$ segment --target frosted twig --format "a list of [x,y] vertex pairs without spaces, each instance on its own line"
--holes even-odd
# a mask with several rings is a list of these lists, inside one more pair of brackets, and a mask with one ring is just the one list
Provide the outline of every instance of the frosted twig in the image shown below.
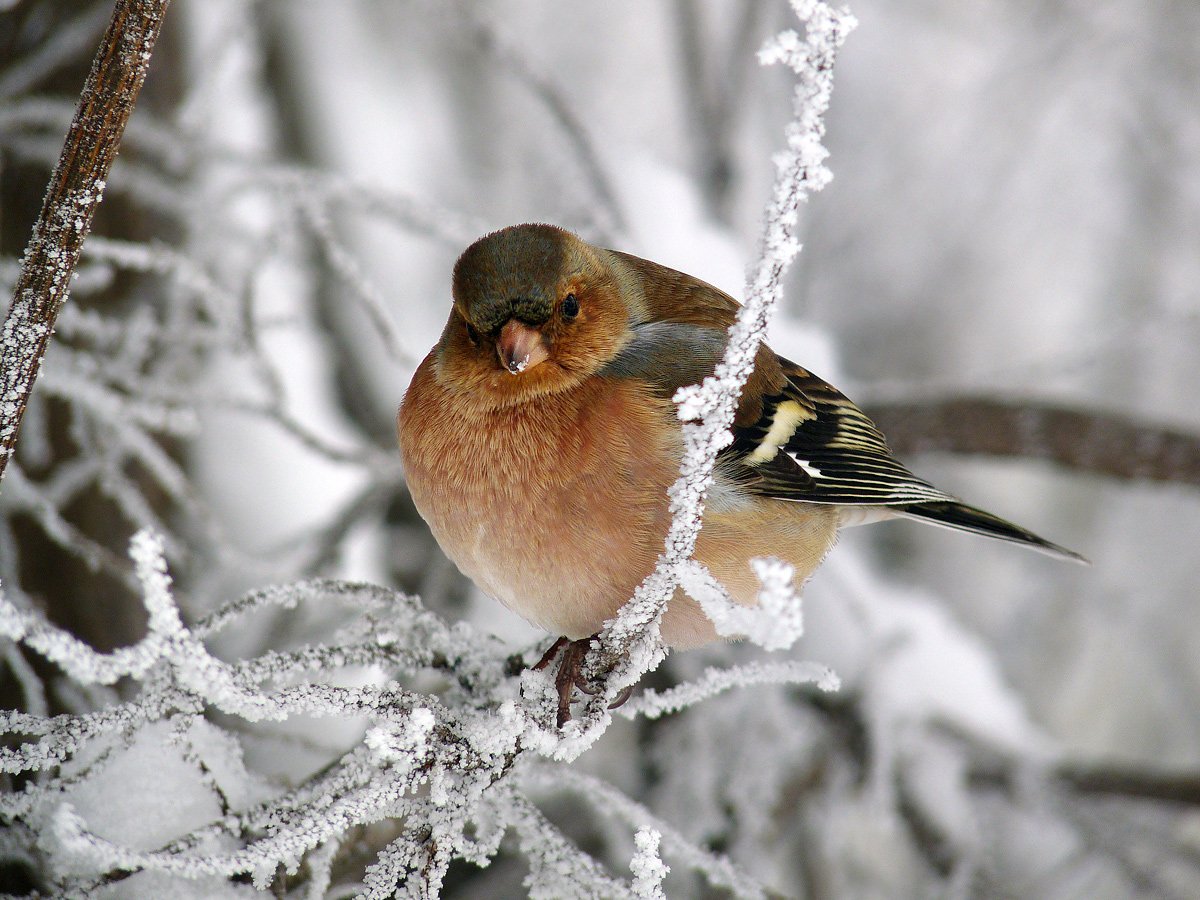
[[135,591],[137,582],[127,574],[124,560],[67,520],[36,484],[28,479],[19,465],[14,464],[6,473],[6,482],[10,488],[5,501],[12,503],[13,508],[25,512],[38,523],[44,533],[53,543],[92,566],[101,569]]
[[694,560],[687,561],[679,567],[680,587],[700,605],[719,635],[726,637],[742,637],[768,650],[785,650],[803,635],[803,618],[800,598],[793,584],[794,567],[777,559],[756,557],[749,562],[762,586],[759,592],[757,606],[751,607],[743,606],[732,600],[722,586],[703,565]]
[[525,883],[530,897],[551,900],[559,896],[562,884],[590,884],[598,896],[625,898],[633,896],[630,887],[606,874],[594,860],[569,843],[533,804],[523,797],[514,796],[511,801],[513,820],[512,825],[518,836],[523,851],[530,861],[530,873]]
[[54,663],[75,680],[82,683],[111,684],[123,676],[138,677],[146,673],[167,651],[169,638],[182,628],[166,587],[165,564],[161,557],[161,545],[144,533],[134,537],[133,554],[138,567],[138,578],[144,589],[147,608],[150,614],[149,635],[131,647],[118,649],[111,654],[100,654],[66,632],[48,623],[37,612],[20,610],[0,593],[0,635],[26,644]]
[[604,692],[590,704],[589,716],[598,716],[619,690],[659,664],[665,653],[657,629],[663,610],[679,584],[682,568],[692,556],[701,525],[706,494],[712,482],[717,454],[729,443],[738,396],[753,369],[756,353],[764,338],[768,320],[781,295],[783,274],[801,247],[796,237],[799,204],[828,183],[832,175],[823,163],[828,153],[820,142],[825,132],[823,117],[830,103],[836,52],[856,22],[848,12],[834,10],[818,0],[793,0],[793,8],[806,25],[805,40],[788,30],[771,39],[759,54],[761,63],[784,62],[798,74],[793,121],[786,127],[787,149],[778,155],[772,198],[767,207],[757,261],[747,279],[746,298],[730,331],[726,350],[713,375],[698,385],[680,389],[675,396],[683,426],[684,455],[679,478],[669,490],[672,520],[660,562],[613,621],[606,624],[593,664],[602,671],[615,670]]
[[0,654],[9,671],[16,680],[21,692],[22,706],[35,716],[45,716],[48,710],[45,693],[45,687],[37,673],[25,658],[16,642],[6,641],[0,643]]
[[415,369],[416,361],[402,342],[387,307],[386,299],[365,274],[358,262],[337,235],[322,204],[305,201],[302,194],[298,206],[334,271],[345,281],[379,334],[387,352],[394,360]]
[[662,862],[659,853],[660,833],[652,828],[640,828],[635,835],[636,852],[629,867],[634,876],[633,892],[636,897],[648,900],[667,900],[661,884],[671,869]]
[[836,690],[840,683],[836,675],[827,667],[818,663],[806,661],[789,661],[778,663],[761,663],[755,662],[729,668],[708,667],[699,679],[681,684],[663,691],[646,689],[620,709],[619,714],[631,718],[642,716],[651,719],[678,712],[726,691],[764,684],[798,684],[815,683],[822,691]]
[[703,874],[711,885],[731,891],[736,897],[759,898],[766,896],[766,888],[749,872],[745,871],[725,857],[696,844],[644,806],[599,778],[568,768],[536,766],[524,777],[529,783],[547,789],[564,789],[572,791],[592,806],[635,827],[651,827],[658,831],[669,855],[683,860],[693,869]]
[[293,209],[299,204],[315,204],[378,216],[404,230],[424,236],[448,248],[459,248],[488,230],[487,220],[379,185],[316,169],[280,165],[248,157],[242,153],[226,152],[216,157],[234,172],[222,192],[229,196],[266,190],[287,209]]

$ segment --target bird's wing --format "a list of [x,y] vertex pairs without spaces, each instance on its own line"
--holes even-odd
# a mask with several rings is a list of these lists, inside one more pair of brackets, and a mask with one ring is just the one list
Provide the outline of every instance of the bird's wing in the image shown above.
[[762,413],[758,420],[734,426],[734,443],[724,451],[722,463],[752,493],[786,500],[833,504],[898,505],[955,499],[914,475],[893,457],[880,430],[860,409],[835,388],[798,365],[777,356],[784,378],[780,390],[761,396]]
[[[764,345],[759,349],[754,370],[740,397],[733,433],[735,442],[721,454],[722,469],[753,493],[786,500],[836,504],[899,505],[956,499],[917,477],[895,459],[875,424],[843,394],[805,369],[777,355]],[[631,340],[600,374],[641,379],[667,398],[683,385],[697,383],[712,372],[724,349],[740,304],[719,289],[689,275],[619,251],[608,251],[621,269],[630,273],[638,289],[631,291]]]
[[[890,506],[900,515],[1033,547],[1057,556],[1082,561],[1081,556],[980,509],[966,505],[913,474],[893,457],[879,429],[855,404],[829,384],[761,345],[754,369],[740,396],[733,429],[733,442],[717,459],[723,475],[740,483],[751,494],[790,501],[861,506]],[[722,354],[738,308],[737,302],[714,286],[655,263],[615,251],[608,251],[629,297],[631,333],[627,343],[599,374],[603,376],[638,379],[663,399],[672,397],[680,386],[697,383],[710,374]]]

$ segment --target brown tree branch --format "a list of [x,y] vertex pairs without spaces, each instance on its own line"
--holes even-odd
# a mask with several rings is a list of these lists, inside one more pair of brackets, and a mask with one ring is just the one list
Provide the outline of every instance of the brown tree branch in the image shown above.
[[[1125,765],[1119,763],[1088,762],[1065,759],[1051,766],[1047,772],[1050,782],[1057,787],[1079,796],[1110,797],[1193,806],[1200,805],[1200,770],[1158,770],[1149,766]],[[989,787],[1011,791],[1016,790],[1022,777],[1021,761],[982,744],[977,740],[968,740],[975,749],[967,774],[970,784],[980,787]]]
[[169,0],[117,0],[110,23],[100,44],[23,259],[10,308],[0,331],[0,479],[14,448],[18,431],[58,314],[69,293],[70,283],[128,120],[141,87]]
[[926,401],[867,404],[867,411],[888,438],[889,445],[900,456],[928,451],[1043,460],[1076,470],[1124,480],[1168,482],[1200,487],[1200,436],[1112,414],[1087,411],[1023,400],[1007,401],[984,397],[954,397]]

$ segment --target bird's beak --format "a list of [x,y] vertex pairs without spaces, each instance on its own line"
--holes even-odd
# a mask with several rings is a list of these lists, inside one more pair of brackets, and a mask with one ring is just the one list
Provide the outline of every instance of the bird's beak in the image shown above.
[[502,327],[497,342],[497,350],[502,365],[513,375],[526,371],[545,361],[549,355],[548,350],[539,331],[526,325],[513,318]]

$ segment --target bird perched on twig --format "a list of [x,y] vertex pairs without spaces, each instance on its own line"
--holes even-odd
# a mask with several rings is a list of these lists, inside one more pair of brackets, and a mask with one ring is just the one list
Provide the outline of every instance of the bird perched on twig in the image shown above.
[[[439,342],[419,366],[398,413],[399,440],[411,496],[444,551],[481,589],[534,624],[571,642],[559,668],[560,724],[565,721],[587,642],[618,610],[657,563],[669,525],[667,490],[679,474],[683,443],[672,394],[710,374],[721,357],[739,304],[719,289],[683,273],[618,251],[600,249],[555,226],[527,223],[488,234],[467,248],[453,268],[453,307]],[[841,392],[763,345],[739,400],[731,443],[719,456],[694,554],[741,604],[755,604],[759,584],[747,561],[773,555],[793,565],[800,583],[820,564],[842,526],[903,516],[997,538],[1073,559],[1083,558],[1007,521],[968,505],[915,476],[893,457],[877,427]],[[667,645],[686,649],[716,639],[712,624],[694,601],[678,592],[661,620]]]

